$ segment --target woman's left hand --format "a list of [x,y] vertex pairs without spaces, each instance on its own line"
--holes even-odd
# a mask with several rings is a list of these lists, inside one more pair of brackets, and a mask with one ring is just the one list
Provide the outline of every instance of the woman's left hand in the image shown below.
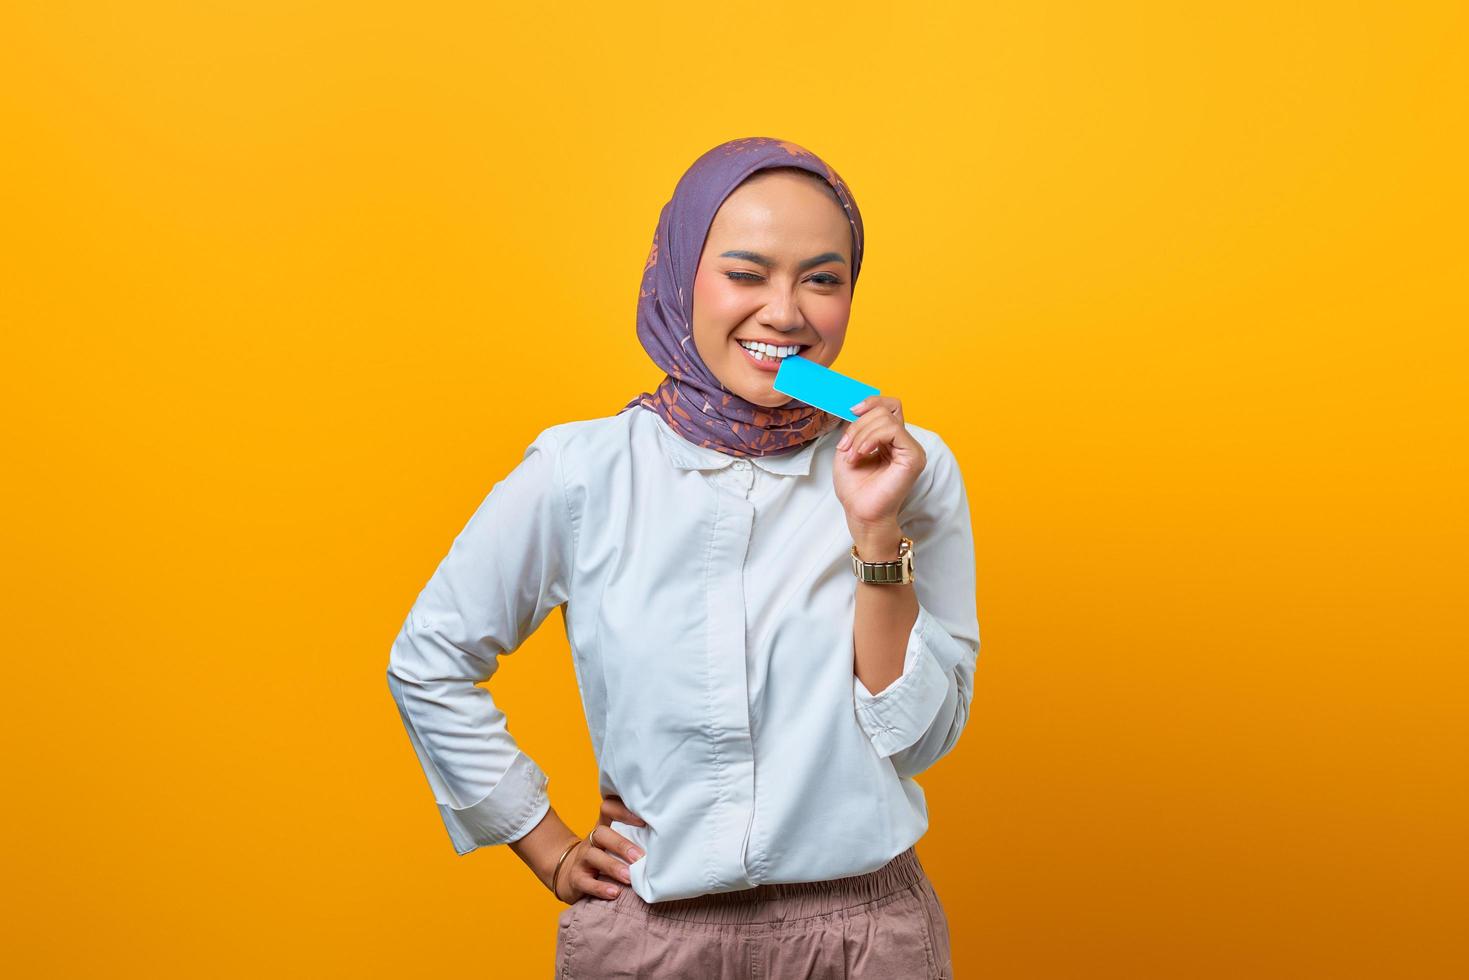
[[838,445],[834,462],[833,485],[854,536],[865,530],[896,526],[899,510],[926,465],[926,453],[904,426],[900,399],[875,394],[864,399],[852,409],[860,418],[850,423]]

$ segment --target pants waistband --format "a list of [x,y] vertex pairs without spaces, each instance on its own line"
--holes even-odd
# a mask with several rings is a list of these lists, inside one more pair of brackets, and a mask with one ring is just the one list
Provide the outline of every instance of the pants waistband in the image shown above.
[[644,902],[632,889],[625,886],[613,901],[617,905],[638,907],[646,914],[693,922],[736,924],[788,920],[823,914],[869,903],[923,882],[927,877],[912,846],[878,869],[861,875],[818,881],[770,883],[735,891],[711,893],[690,898],[651,903]]

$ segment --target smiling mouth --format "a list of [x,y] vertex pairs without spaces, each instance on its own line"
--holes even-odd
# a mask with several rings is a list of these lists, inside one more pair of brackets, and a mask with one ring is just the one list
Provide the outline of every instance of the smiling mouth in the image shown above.
[[774,349],[783,353],[774,353],[768,352],[771,345],[762,345],[766,350],[753,350],[738,341],[734,341],[742,351],[745,358],[758,369],[771,372],[778,371],[781,361],[791,354],[782,352],[790,351],[794,348],[793,353],[803,354],[809,349],[809,345],[784,345]]

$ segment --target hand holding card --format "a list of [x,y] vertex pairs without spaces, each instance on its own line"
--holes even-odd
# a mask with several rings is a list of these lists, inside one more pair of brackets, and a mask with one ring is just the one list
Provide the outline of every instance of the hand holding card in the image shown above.
[[879,390],[796,354],[783,359],[773,384],[775,390],[854,423],[849,425],[838,444],[833,469],[834,489],[845,511],[855,540],[879,540],[896,528],[896,515],[926,464],[926,453],[903,422],[901,403],[896,397],[881,396]]
[[849,421],[856,421],[858,417],[850,409],[865,397],[878,394],[879,389],[856,380],[799,355],[784,357],[773,383],[774,390]]

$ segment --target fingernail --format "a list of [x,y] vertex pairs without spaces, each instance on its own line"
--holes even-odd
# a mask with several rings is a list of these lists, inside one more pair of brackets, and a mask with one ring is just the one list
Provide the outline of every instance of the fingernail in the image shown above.
[[615,897],[619,893],[617,888],[614,886],[609,886],[604,890],[605,894],[609,897]]
[[643,856],[644,852],[638,848],[632,846],[628,851],[631,860],[635,861],[639,859]]
[[630,883],[630,871],[626,868],[619,868],[617,872],[620,879],[626,883]]

